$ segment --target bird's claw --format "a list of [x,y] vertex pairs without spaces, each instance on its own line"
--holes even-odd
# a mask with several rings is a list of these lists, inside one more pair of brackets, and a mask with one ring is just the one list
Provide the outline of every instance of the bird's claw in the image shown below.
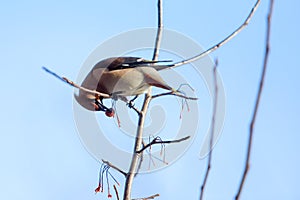
[[129,108],[133,108],[135,105],[133,101],[131,99],[127,104],[127,105]]

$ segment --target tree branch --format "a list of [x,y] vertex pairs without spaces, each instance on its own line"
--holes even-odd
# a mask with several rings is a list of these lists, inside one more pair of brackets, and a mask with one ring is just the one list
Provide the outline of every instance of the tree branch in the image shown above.
[[267,24],[266,43],[265,52],[263,66],[260,82],[258,91],[255,104],[254,110],[249,129],[249,135],[248,142],[247,153],[244,170],[237,194],[236,193],[235,199],[238,200],[239,198],[244,185],[245,180],[249,169],[250,163],[251,149],[252,145],[252,141],[254,129],[257,113],[259,107],[261,96],[263,89],[268,60],[269,55],[270,43],[271,20],[273,9],[274,0],[270,0],[270,4],[269,11],[267,19]]
[[218,87],[216,70],[218,65],[218,60],[216,60],[215,63],[215,65],[213,69],[213,73],[214,89],[214,97],[213,112],[211,122],[211,126],[210,139],[209,148],[208,161],[205,176],[201,187],[200,196],[200,200],[202,200],[205,188],[209,174],[211,167],[212,153],[212,149],[214,137],[215,123],[216,113],[217,109],[218,95]]
[[189,100],[198,100],[198,98],[194,97],[189,97],[182,94],[179,94],[179,93],[175,91],[171,91],[171,92],[162,93],[155,95],[152,96],[152,99],[156,99],[155,98],[164,96],[171,95],[175,96]]
[[137,151],[137,153],[141,153],[146,149],[155,144],[163,144],[178,143],[184,141],[190,138],[190,136],[185,136],[187,137],[184,137],[180,139],[175,140],[171,140],[165,141],[159,140],[156,138],[154,138],[151,142],[146,145],[141,149]]
[[125,183],[124,196],[124,200],[131,200],[131,193],[133,180],[137,169],[138,162],[140,155],[141,154],[137,153],[141,146],[142,142],[142,137],[144,125],[144,123],[148,107],[151,100],[151,96],[149,91],[146,95],[145,93],[145,97],[141,112],[139,116],[137,131],[135,142],[132,159],[129,171],[127,174]]
[[158,8],[158,25],[156,38],[154,51],[153,53],[153,57],[152,59],[153,61],[158,60],[160,46],[161,44],[162,33],[163,25],[163,11],[162,0],[158,0],[157,6]]
[[[133,152],[133,154],[129,171],[127,174],[125,184],[123,200],[131,200],[131,193],[133,180],[138,170],[138,162],[140,155],[141,154],[136,152],[141,148],[141,146],[143,141],[142,138],[144,126],[144,123],[149,104],[152,98],[151,94],[151,90],[150,88],[145,96],[145,97],[141,111],[137,112],[139,116],[139,118],[136,137],[135,140],[135,144]],[[158,27],[156,39],[155,47],[152,60],[155,61],[158,59],[160,44],[162,34],[162,12],[163,14],[162,7],[162,0],[158,0]]]
[[124,171],[112,164],[108,161],[106,161],[102,159],[102,162],[112,168],[116,170],[122,174],[122,175],[126,176],[127,175]]
[[253,15],[257,9],[261,1],[262,0],[257,0],[255,4],[252,8],[249,14],[245,20],[242,25],[241,25],[233,32],[224,39],[217,44],[211,47],[205,51],[195,56],[179,62],[175,63],[172,65],[169,66],[171,67],[177,67],[186,64],[190,63],[199,59],[209,54],[217,49],[222,46],[233,38],[243,29],[247,26]]
[[62,77],[50,70],[45,67],[42,67],[42,69],[46,71],[48,73],[52,75],[62,81],[80,90],[96,95],[101,96],[105,98],[111,98],[111,96],[107,94],[103,93],[101,93],[95,90],[91,90],[78,85],[72,81],[66,78],[67,77]]
[[145,200],[154,199],[156,197],[161,196],[158,194],[156,194],[151,196],[143,198],[131,199],[134,200]]

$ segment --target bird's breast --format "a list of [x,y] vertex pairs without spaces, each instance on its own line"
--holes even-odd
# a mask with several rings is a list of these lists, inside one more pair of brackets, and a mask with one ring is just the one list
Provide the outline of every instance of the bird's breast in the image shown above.
[[146,81],[145,83],[145,77],[143,73],[139,70],[135,69],[128,68],[130,69],[125,69],[109,71],[104,71],[101,76],[99,80],[99,82],[97,90],[102,91],[100,90],[105,91],[109,93],[110,94],[115,93],[119,95],[126,96],[132,96],[144,93],[150,86]]

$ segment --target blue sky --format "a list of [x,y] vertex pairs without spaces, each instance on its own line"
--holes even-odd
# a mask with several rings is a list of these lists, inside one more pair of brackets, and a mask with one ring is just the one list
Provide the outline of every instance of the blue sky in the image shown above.
[[[0,153],[2,160],[0,175],[0,199],[43,199],[105,199],[105,195],[94,195],[94,189],[97,185],[99,163],[86,151],[79,139],[74,122],[72,106],[72,89],[64,84],[54,79],[41,70],[41,66],[46,66],[74,80],[87,56],[100,44],[115,35],[132,29],[156,26],[156,1],[135,0],[129,1],[87,1],[83,2],[65,1],[29,1],[4,1],[0,7],[1,41],[0,50],[1,54],[2,76],[0,84],[2,95],[0,107],[1,131]],[[298,170],[300,166],[299,159],[299,96],[300,86],[298,77],[300,72],[297,62],[300,30],[297,25],[300,17],[298,10],[300,4],[297,0],[275,1],[271,41],[271,51],[265,86],[255,128],[251,167],[241,199],[300,199],[300,193],[298,188],[299,176]],[[230,42],[212,54],[211,58],[219,58],[219,70],[226,92],[226,117],[222,135],[214,150],[213,159],[213,166],[207,185],[206,199],[232,199],[236,192],[244,164],[249,122],[251,117],[261,71],[264,48],[266,16],[269,2],[263,0],[248,27]],[[191,1],[164,2],[164,24],[166,28],[175,30],[194,39],[205,49],[222,39],[240,25],[253,5],[255,1]],[[199,136],[181,159],[166,169],[137,177],[133,190],[134,197],[148,196],[157,193],[161,195],[160,199],[197,199],[207,161],[199,159],[199,146],[203,137]],[[122,178],[115,174],[122,182]]]

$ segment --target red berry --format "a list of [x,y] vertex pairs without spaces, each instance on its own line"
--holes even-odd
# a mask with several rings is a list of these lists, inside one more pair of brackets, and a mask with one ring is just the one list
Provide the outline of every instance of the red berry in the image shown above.
[[106,109],[105,113],[107,117],[114,117],[115,112],[114,111],[112,108],[107,110]]
[[95,189],[95,193],[96,193],[100,192],[101,186],[100,185]]

